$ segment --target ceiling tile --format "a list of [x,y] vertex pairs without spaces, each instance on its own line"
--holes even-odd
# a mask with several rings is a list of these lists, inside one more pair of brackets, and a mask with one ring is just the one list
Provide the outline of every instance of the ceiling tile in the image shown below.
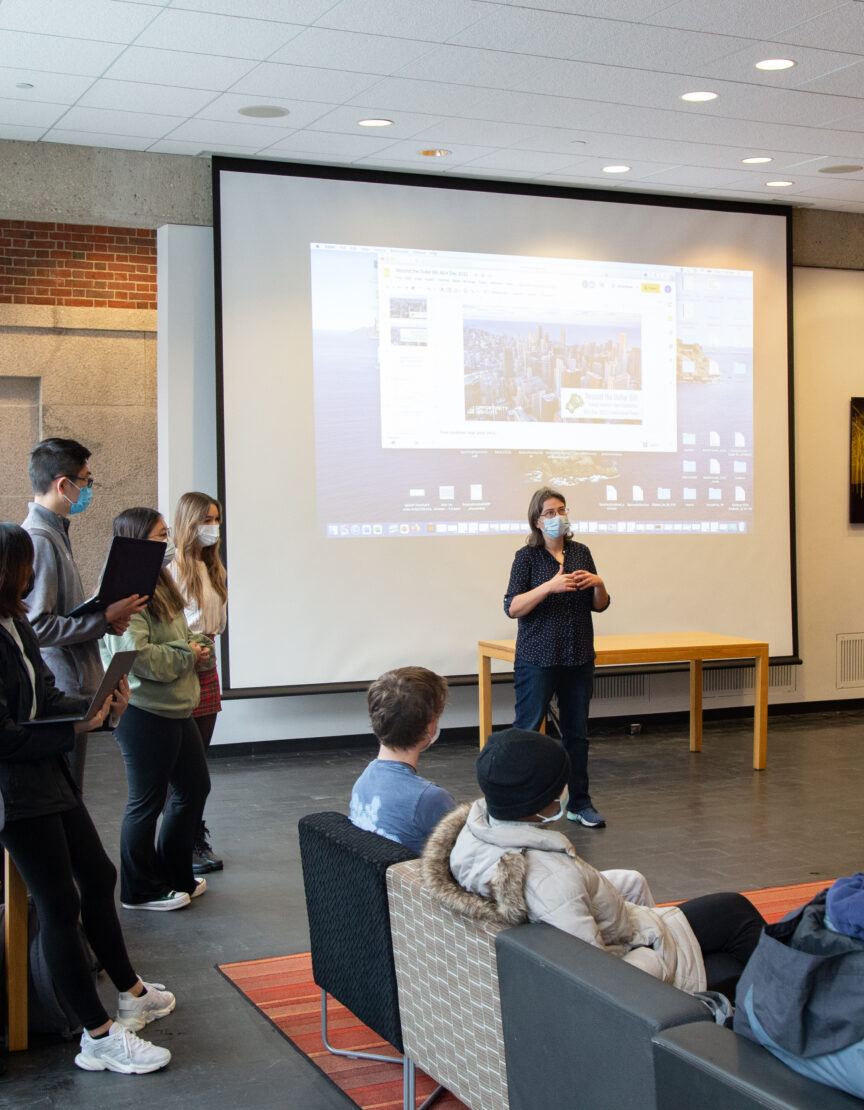
[[653,184],[666,184],[696,189],[721,186],[738,176],[737,168],[731,168],[724,170],[704,167],[684,166],[678,166],[657,171],[644,175],[644,180]]
[[15,99],[0,99],[0,123],[44,128],[53,125],[67,110],[67,106],[43,102],[26,103]]
[[0,58],[5,66],[29,70],[37,73],[41,71],[98,76],[110,65],[123,48],[117,44],[70,39],[47,34],[37,34],[0,30]]
[[151,144],[147,149],[151,153],[181,154],[195,156],[203,154],[228,154],[249,157],[256,155],[259,148],[255,146],[244,146],[232,144],[227,144],[216,146],[199,142],[185,141],[170,139],[163,139]]
[[334,0],[182,0],[182,8],[194,11],[299,24],[310,24],[334,5]]
[[864,55],[864,5],[856,0],[850,1],[845,3],[836,5],[826,12],[808,20],[791,29],[784,31],[782,41],[788,43],[795,43],[823,49],[852,52]]
[[182,116],[158,115],[136,112],[74,106],[67,110],[58,122],[58,126],[75,131],[93,131],[105,134],[113,134],[154,138],[162,137],[183,121]]
[[14,141],[29,141],[34,142],[39,140],[44,133],[44,128],[40,126],[26,126],[18,124],[8,124],[0,123],[0,139]]
[[[488,145],[492,144],[509,147],[522,141],[530,142],[536,129],[528,124],[515,124],[482,120],[451,118],[437,121],[433,125],[418,133],[417,138],[429,137],[446,142]],[[535,146],[525,146],[526,150],[547,151],[553,153],[562,153],[556,148],[543,146],[539,144]],[[572,146],[573,153],[578,153],[580,148]],[[569,135],[567,131],[560,131],[561,135]],[[564,138],[562,145],[567,144]]]
[[96,131],[86,131],[64,130],[56,127],[44,135],[41,141],[64,144],[129,150],[147,150],[152,140],[145,137],[103,133]]
[[116,3],[111,0],[92,0],[58,3],[54,0],[5,0],[0,6],[0,28],[41,34],[48,28],[55,36],[67,36],[74,39],[91,39],[112,43],[130,43],[159,13],[160,9],[144,3]]
[[458,32],[483,18],[485,11],[471,0],[437,0],[433,3],[428,0],[343,0],[316,21],[319,26],[406,38],[436,41],[446,41]]
[[[0,97],[26,101],[41,100],[67,104],[74,103],[92,84],[92,76],[86,76],[41,72],[37,74],[30,70],[16,69],[0,67]],[[29,89],[22,89],[15,86],[23,82],[32,83],[34,87]]]
[[303,130],[273,144],[268,150],[285,153],[304,153],[330,156],[340,160],[349,160],[377,153],[395,145],[392,140],[378,139],[368,136]]
[[514,44],[518,44],[519,53],[663,71],[696,72],[698,67],[746,45],[747,39],[702,34],[692,31],[676,30],[607,19],[599,19],[512,8],[503,9],[455,36],[450,40],[460,44],[512,51]]
[[262,63],[232,86],[231,92],[253,94],[257,96],[274,96],[288,98],[313,100],[334,104],[356,96],[374,87],[382,79],[378,76],[308,67]]
[[853,98],[859,106],[864,106],[864,59],[855,63],[813,79],[802,85],[802,91],[825,93]]
[[302,30],[299,26],[269,21],[171,9],[162,11],[137,40],[137,45],[155,48],[181,50],[205,54],[221,54],[229,57],[262,60],[267,58]]
[[316,120],[307,126],[311,129],[321,129],[327,131],[351,134],[364,130],[358,127],[358,120],[365,118],[385,118],[393,120],[392,125],[381,130],[393,138],[406,138],[416,135],[437,124],[442,118],[437,115],[415,113],[372,105],[361,108],[350,106],[342,106],[326,111]]
[[514,7],[522,9],[559,12],[576,15],[593,16],[632,21],[647,21],[647,17],[656,12],[661,11],[669,6],[669,0],[537,0],[533,3],[529,0],[478,0],[478,2],[493,7]]
[[511,150],[499,150],[475,159],[470,163],[472,169],[490,168],[490,170],[503,171],[518,170],[542,174],[565,168],[575,158],[562,155],[539,152],[531,152]]
[[429,53],[433,48],[429,42],[334,30],[316,27],[304,30],[268,60],[275,62],[379,74],[391,74]]
[[[232,144],[259,148],[270,145],[280,138],[278,129],[251,123],[232,123],[195,118],[180,124],[167,137],[176,140],[199,142],[213,147]],[[293,130],[290,126],[285,126],[283,134],[286,138]]]
[[255,67],[255,61],[195,53],[139,47],[129,47],[103,75],[112,79],[144,82],[182,87],[223,91]]
[[425,142],[422,144],[410,141],[403,141],[394,144],[386,150],[387,157],[420,166],[445,166],[448,170],[457,165],[461,165],[487,154],[495,153],[489,146],[454,145],[448,148],[451,154],[442,158],[431,158],[420,154],[420,150],[427,148]]
[[322,103],[266,97],[266,105],[285,108],[288,112],[288,116],[267,118],[246,117],[239,115],[239,109],[256,104],[256,99],[249,94],[226,93],[216,97],[199,112],[196,118],[240,124],[250,123],[256,126],[275,127],[283,130],[287,127],[300,128],[306,127],[328,112],[328,106]]
[[722,4],[714,0],[683,0],[666,6],[655,14],[646,17],[645,22],[672,28],[685,28],[707,34],[720,34],[766,38],[778,37],[783,30],[839,6],[842,0],[757,0],[723,0]]
[[[855,64],[858,59],[854,54],[759,41],[748,45],[742,49],[701,67],[701,76],[745,82],[750,85],[762,85],[773,88],[800,88],[814,79]],[[793,68],[779,71],[762,71],[755,68],[756,63],[764,59],[777,56],[788,57],[797,63]],[[832,92],[837,90],[825,88],[818,91]]]
[[77,102],[79,107],[106,108],[185,117],[196,113],[213,99],[214,93],[208,90],[192,89],[127,81],[121,81],[105,79],[94,82]]

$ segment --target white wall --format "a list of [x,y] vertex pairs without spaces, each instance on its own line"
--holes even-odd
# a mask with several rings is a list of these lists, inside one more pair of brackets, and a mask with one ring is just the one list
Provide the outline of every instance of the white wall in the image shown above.
[[[864,630],[864,591],[858,588],[864,548],[864,527],[848,525],[849,398],[864,394],[864,272],[796,269],[794,281],[796,386],[795,395],[798,544],[799,646],[803,666],[791,669],[791,685],[771,691],[771,702],[830,701],[864,696],[864,689],[837,689],[835,676],[836,635]],[[159,475],[160,509],[170,516],[180,493],[191,488],[216,491],[216,455],[212,232],[210,228],[165,226],[158,232],[159,300],[158,347]],[[216,744],[358,734],[368,730],[363,693],[227,700],[213,737]],[[646,682],[643,696],[594,700],[593,715],[604,716],[685,710],[688,704],[687,675],[655,675]],[[477,724],[477,687],[454,688],[443,723],[446,728]],[[512,687],[503,684],[494,688],[494,723],[512,721]],[[706,706],[752,704],[752,696],[736,690],[704,699]],[[735,582],[735,567],[729,568],[734,588],[747,590],[747,582]]]

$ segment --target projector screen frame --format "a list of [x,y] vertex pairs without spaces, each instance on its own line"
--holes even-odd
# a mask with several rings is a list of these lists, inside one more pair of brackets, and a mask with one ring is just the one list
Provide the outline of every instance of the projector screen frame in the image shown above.
[[[773,203],[743,202],[632,191],[545,185],[541,183],[389,171],[307,163],[276,162],[217,155],[212,158],[215,333],[215,367],[217,495],[224,506],[226,501],[225,401],[223,384],[221,174],[235,172],[463,191],[589,201],[774,216],[785,220],[786,260],[786,312],[789,529],[791,654],[770,657],[774,665],[800,665],[797,584],[795,462],[793,313],[792,290],[792,206]],[[234,700],[364,691],[375,676],[359,681],[232,688],[230,669],[230,618],[221,639],[221,668],[224,698]],[[608,673],[659,672],[665,673],[686,669],[677,665],[608,668]],[[477,685],[478,673],[447,674],[448,682],[453,686]],[[222,521],[222,546],[224,561],[229,564],[230,520]],[[493,683],[509,682],[513,675],[497,673],[492,676]],[[732,668],[747,665],[738,660],[718,665]]]

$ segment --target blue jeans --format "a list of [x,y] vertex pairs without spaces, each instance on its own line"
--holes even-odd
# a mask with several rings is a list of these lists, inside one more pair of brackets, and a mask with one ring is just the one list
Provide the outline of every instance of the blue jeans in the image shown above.
[[562,740],[571,762],[567,808],[571,812],[577,812],[591,805],[587,765],[589,745],[587,735],[588,712],[593,689],[594,665],[593,660],[581,665],[542,667],[516,660],[514,667],[514,683],[516,699],[514,727],[536,731],[544,719],[553,695],[557,695]]

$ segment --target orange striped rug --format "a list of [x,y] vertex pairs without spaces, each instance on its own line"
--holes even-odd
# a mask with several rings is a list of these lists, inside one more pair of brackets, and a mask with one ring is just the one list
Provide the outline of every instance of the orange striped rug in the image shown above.
[[[320,1034],[320,989],[312,982],[310,953],[300,954],[218,965],[221,972],[250,1002],[266,1016],[295,1047],[313,1063],[362,1110],[402,1110],[402,1072],[395,1049],[362,1024],[345,1007],[328,997],[328,1033],[331,1043],[337,1048],[358,1050],[394,1056],[395,1065],[333,1056],[323,1046]],[[829,879],[815,882],[743,892],[756,906],[769,922],[777,920],[790,910],[804,903],[831,883]],[[436,1084],[418,1070],[417,1075],[418,1106],[431,1092]],[[464,1104],[450,1094],[442,1095],[434,1104],[437,1110],[465,1110]]]

